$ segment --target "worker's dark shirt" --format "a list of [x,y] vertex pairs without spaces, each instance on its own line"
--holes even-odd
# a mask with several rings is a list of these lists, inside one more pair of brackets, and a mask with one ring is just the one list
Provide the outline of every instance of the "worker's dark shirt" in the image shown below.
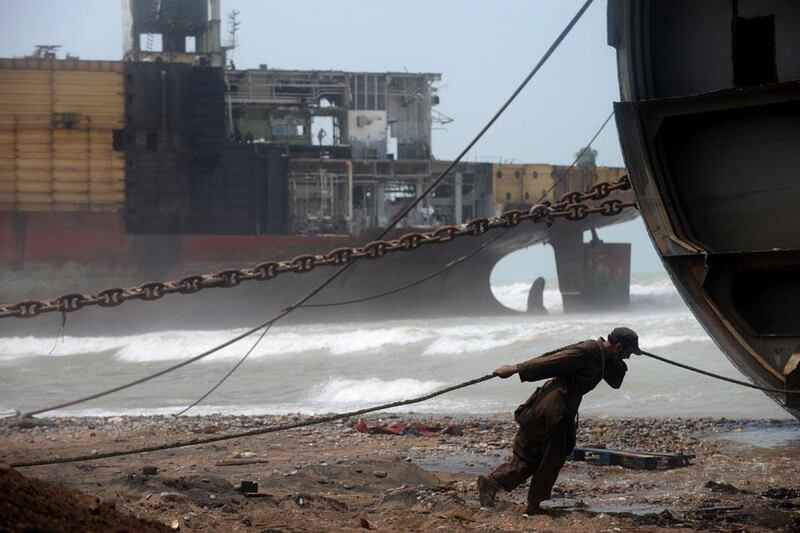
[[575,427],[574,422],[583,395],[594,389],[601,380],[605,380],[612,388],[620,388],[627,369],[624,361],[604,355],[601,346],[602,338],[598,340],[587,340],[529,360],[517,365],[521,381],[535,381],[552,378],[536,390],[530,398],[515,411],[515,418],[532,442],[546,440],[558,423],[566,417],[570,420],[574,440]]

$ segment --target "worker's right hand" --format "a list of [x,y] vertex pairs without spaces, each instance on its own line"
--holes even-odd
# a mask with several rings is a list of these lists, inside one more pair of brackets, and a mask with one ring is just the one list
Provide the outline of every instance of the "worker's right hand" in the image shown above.
[[517,373],[518,369],[515,365],[504,365],[497,368],[494,372],[495,375],[499,377],[504,379],[512,376]]

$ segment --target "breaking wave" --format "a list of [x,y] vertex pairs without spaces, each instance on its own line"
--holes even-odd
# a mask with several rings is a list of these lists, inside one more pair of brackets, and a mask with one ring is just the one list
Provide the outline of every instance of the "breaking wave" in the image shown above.
[[640,343],[643,348],[650,350],[668,347],[686,343],[704,343],[713,344],[713,341],[706,335],[677,335],[651,335],[643,338]]
[[[630,288],[630,297],[631,305],[637,308],[657,308],[682,306],[683,302],[677,290],[668,277],[664,276],[633,279]],[[515,283],[492,285],[491,289],[496,299],[505,306],[511,309],[524,312],[527,308],[527,301],[532,282],[515,282]],[[548,280],[547,287],[543,293],[543,303],[550,313],[558,314],[563,312],[561,296],[556,284],[552,280]]]
[[444,382],[434,381],[421,381],[409,378],[403,378],[391,380],[383,380],[378,378],[358,379],[330,378],[329,380],[314,387],[309,396],[309,401],[315,404],[322,404],[327,405],[334,404],[355,405],[384,403],[426,394],[444,386]]

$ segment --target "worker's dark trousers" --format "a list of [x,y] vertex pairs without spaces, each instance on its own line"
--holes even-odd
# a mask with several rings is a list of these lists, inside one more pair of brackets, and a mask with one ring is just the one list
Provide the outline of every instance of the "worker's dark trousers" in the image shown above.
[[552,488],[564,463],[574,444],[573,430],[566,417],[555,428],[547,440],[540,442],[531,442],[522,427],[518,430],[514,443],[512,456],[504,463],[492,472],[491,476],[507,491],[511,491],[523,483],[532,476],[528,497],[528,502],[540,502],[550,498]]

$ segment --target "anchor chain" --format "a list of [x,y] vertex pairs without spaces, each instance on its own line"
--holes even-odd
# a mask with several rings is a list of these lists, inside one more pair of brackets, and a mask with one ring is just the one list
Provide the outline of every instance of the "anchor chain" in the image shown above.
[[21,301],[13,304],[0,305],[0,318],[31,318],[53,312],[69,313],[91,306],[115,307],[131,300],[155,301],[169,294],[193,294],[208,288],[232,288],[248,281],[267,281],[286,273],[307,273],[324,266],[340,266],[362,259],[377,259],[398,251],[411,251],[427,245],[442,244],[462,236],[480,236],[494,229],[515,227],[526,221],[550,225],[560,218],[570,221],[582,220],[593,214],[611,217],[621,214],[625,209],[636,207],[635,202],[612,198],[596,204],[586,204],[606,199],[612,192],[628,190],[632,187],[627,175],[617,181],[597,183],[587,191],[574,191],[566,193],[556,203],[542,202],[526,210],[509,210],[496,217],[474,219],[460,226],[451,225],[439,227],[428,232],[412,232],[395,239],[373,241],[358,247],[342,247],[320,255],[301,255],[286,261],[266,261],[249,268],[223,270],[211,273],[189,275],[178,280],[150,282],[126,288],[116,287],[89,294],[73,293],[50,299]]

